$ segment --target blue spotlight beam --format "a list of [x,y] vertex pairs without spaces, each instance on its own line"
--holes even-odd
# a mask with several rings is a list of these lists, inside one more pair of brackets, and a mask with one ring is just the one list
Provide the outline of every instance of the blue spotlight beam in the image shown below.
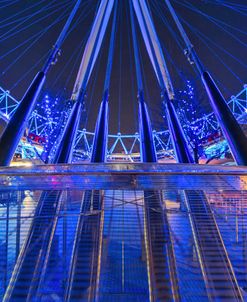
[[78,0],[71,13],[61,32],[49,57],[42,71],[38,73],[26,92],[19,105],[2,135],[0,139],[0,165],[5,166],[9,165],[19,142],[23,134],[29,118],[32,112],[35,105],[40,92],[44,84],[47,72],[50,70],[51,65],[55,63],[59,50],[66,35],[70,25],[79,7],[81,0]]
[[233,156],[235,160],[238,165],[247,165],[247,138],[238,123],[228,106],[226,101],[220,91],[210,74],[205,68],[201,62],[193,46],[178,17],[169,0],[164,0],[171,14],[184,41],[187,48],[186,52],[188,57],[189,61],[194,63],[200,75],[216,117],[222,130],[225,137],[228,143]]

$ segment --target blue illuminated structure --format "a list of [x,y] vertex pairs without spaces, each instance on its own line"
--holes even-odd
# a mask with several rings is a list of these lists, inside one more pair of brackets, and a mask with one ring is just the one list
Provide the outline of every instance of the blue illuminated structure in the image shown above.
[[182,36],[184,41],[187,48],[186,52],[190,62],[194,63],[201,77],[203,83],[205,87],[215,114],[224,135],[228,143],[234,158],[237,164],[242,165],[247,165],[247,139],[243,131],[232,113],[229,108],[223,96],[217,86],[215,82],[210,74],[205,68],[201,62],[181,23],[180,22],[169,0],[165,0],[168,8]]
[[[109,92],[114,50],[119,2],[115,0],[101,0],[85,47],[71,97],[72,107],[52,153],[50,164],[34,167],[0,167],[0,189],[9,189],[12,197],[14,189],[27,190],[24,194],[37,194],[33,214],[27,213],[24,217],[30,220],[20,251],[23,191],[17,193],[18,214],[13,218],[8,204],[3,209],[3,220],[6,224],[6,236],[1,242],[7,245],[4,251],[5,269],[3,301],[26,301],[52,299],[49,292],[61,301],[107,301],[121,299],[129,302],[133,297],[147,301],[180,301],[194,295],[197,299],[200,295],[207,301],[219,301],[227,298],[231,301],[244,301],[244,288],[246,280],[242,281],[234,259],[237,254],[229,250],[229,233],[220,231],[219,226],[228,227],[228,217],[221,223],[215,212],[220,213],[221,209],[219,203],[228,203],[232,193],[241,211],[244,225],[247,205],[244,201],[247,171],[245,167],[208,167],[195,165],[187,137],[175,107],[175,94],[168,66],[155,28],[150,9],[146,0],[129,0],[129,6],[137,81],[139,134],[134,134],[135,142],[139,140],[141,164],[105,163],[107,156],[109,113]],[[101,48],[111,15],[113,15],[103,97],[99,109],[92,144],[87,143],[89,164],[73,165],[74,151],[78,151],[78,134],[86,136],[86,131],[79,129],[88,83]],[[168,126],[169,141],[166,146],[172,144],[177,165],[159,165],[156,141],[164,147],[152,127],[144,91],[143,72],[140,61],[138,40],[134,20],[138,22],[149,58],[158,82]],[[24,98],[20,103],[3,133],[0,148],[9,130],[14,135],[13,120],[20,131],[11,141],[11,147],[1,153],[2,166],[9,165],[13,153],[45,79],[45,74],[58,54],[59,48],[56,44],[43,71],[38,74]],[[225,112],[226,105],[216,86],[208,74],[203,72],[203,77],[217,111],[220,105],[224,116],[220,123],[224,131],[231,136],[229,143],[237,164],[245,163],[245,154],[239,149],[242,132],[234,117],[229,124],[225,118],[233,116],[230,110]],[[11,260],[11,276],[8,276],[8,258],[9,221],[17,219],[15,261]],[[80,4],[78,0],[64,28],[66,32]],[[119,132],[111,150],[116,147],[117,142],[124,139]],[[200,61],[190,47],[197,65],[202,68]],[[64,39],[66,33],[62,31],[58,44]],[[132,158],[123,144],[126,158]],[[180,24],[173,10],[174,21]],[[238,229],[238,214],[236,210],[236,224]],[[0,191],[0,202],[5,194]],[[209,121],[209,116],[201,118]],[[229,182],[233,193],[229,192]],[[241,235],[246,234],[243,227]],[[230,229],[233,224],[230,218]]]
[[[96,190],[87,190],[84,194],[82,203],[80,209],[80,217],[78,220],[73,249],[68,276],[66,284],[66,290],[65,297],[66,301],[84,300],[93,301],[97,301],[97,294],[98,282],[97,278],[100,273],[100,268],[98,265],[98,260],[101,256],[102,242],[103,242],[102,223],[104,216],[102,213],[104,192]],[[115,43],[117,10],[118,1],[115,1],[114,8],[114,14],[112,24],[109,50],[104,87],[104,92],[97,119],[95,129],[95,134],[92,148],[91,163],[104,163],[106,158],[108,135],[108,128],[109,112],[108,112],[110,76],[111,76],[113,56]],[[93,214],[86,217],[87,213],[95,213]]]
[[[222,239],[216,222],[212,215],[212,211],[207,198],[203,191],[187,190],[183,192],[186,207],[189,213],[191,228],[193,231],[193,236],[202,272],[208,293],[209,299],[216,300],[224,298],[226,296],[235,301],[243,301],[243,296],[238,284],[234,271],[228,258],[224,243]],[[173,88],[170,75],[164,58],[162,52],[152,19],[145,0],[139,0],[134,3],[135,10],[152,64],[162,91],[163,102],[165,105],[169,128],[176,156],[177,163],[194,163],[181,125],[179,121],[174,107],[172,103],[173,95]],[[218,268],[223,274],[222,282],[224,282],[225,291],[223,294],[218,285],[218,280],[214,273],[214,266],[211,262],[211,251],[207,248],[209,244],[214,246],[219,259],[214,259],[217,263]],[[176,270],[175,261],[169,261],[164,266],[168,272],[171,271],[175,274]],[[168,294],[163,296],[158,296],[149,300],[153,301],[171,299]],[[158,284],[152,284],[153,279],[151,274],[150,282],[151,286],[150,292],[152,297],[152,290],[159,290]],[[171,289],[174,295],[173,300],[179,299],[173,290],[173,286],[167,286],[166,293]],[[149,240],[152,245],[152,236],[147,232]],[[201,216],[203,214],[205,221],[203,225],[201,223]],[[150,224],[152,215],[148,215],[150,220]],[[163,226],[168,226],[164,221]],[[153,232],[159,235],[159,231]],[[157,200],[154,196],[152,200]],[[165,242],[170,242],[167,238]],[[169,250],[169,247],[163,250]],[[152,264],[152,256],[150,261]]]
[[[148,281],[150,290],[149,293],[150,301],[174,300],[175,301],[180,299],[176,269],[174,254],[170,231],[169,229],[167,216],[162,207],[162,191],[145,190],[144,193],[144,205],[145,225],[144,227],[146,235],[145,242],[145,250],[147,257],[147,265],[149,274]],[[143,82],[142,77],[137,38],[136,33],[132,2],[129,0],[132,33],[137,80],[138,86],[138,94],[139,112],[138,116],[139,122],[140,141],[141,149],[141,158],[143,163],[156,163],[157,159],[152,131],[151,121],[149,115],[148,108],[144,99]],[[162,239],[158,243],[156,239],[158,237]],[[164,291],[162,287],[167,288]]]
[[45,81],[46,75],[50,68],[56,61],[60,51],[60,48],[65,38],[67,32],[80,5],[81,0],[78,0],[72,11],[61,32],[49,56],[47,61],[42,70],[38,72],[38,73],[23,97],[15,112],[1,136],[0,141],[0,165],[9,165],[14,154],[18,144],[20,140],[23,135],[25,128],[36,103],[41,90],[43,86]]
[[[196,131],[197,138],[202,143],[202,147],[205,151],[204,153],[207,161],[211,158],[225,158],[225,154],[229,153],[229,148],[227,143],[220,134],[220,129],[213,113],[205,114],[199,114],[195,120],[191,116],[191,120],[181,116],[180,107],[178,109],[178,115],[186,134],[191,140],[190,133],[194,133],[194,128],[198,126],[198,131]],[[118,160],[125,161],[140,161],[140,152],[135,153],[133,150],[139,150],[139,133],[131,134],[122,134],[109,134],[107,156],[107,161],[114,161]],[[56,133],[56,129],[60,128],[60,124],[67,120],[69,111],[62,112],[62,121],[60,122],[61,115],[58,121],[54,119],[49,121],[46,115],[37,108],[30,117],[28,123],[28,127],[31,138],[33,133],[37,138],[37,144],[40,137],[48,138],[51,144],[55,144],[55,149],[57,145],[56,137],[51,134],[51,140],[49,136],[51,132]],[[74,147],[74,160],[78,161],[86,161],[90,160],[92,149],[92,144],[94,136],[94,132],[79,128],[76,135],[76,139]],[[156,152],[159,160],[169,160],[174,158],[173,148],[171,144],[170,134],[168,130],[158,131],[153,130],[153,134]],[[228,103],[228,105],[240,125],[244,126],[247,122],[247,100],[246,96],[247,86],[245,85],[242,90],[236,96],[232,96]],[[19,102],[9,94],[9,92],[0,87],[0,112],[3,119],[7,122],[16,109]],[[15,153],[23,159],[31,159],[39,157],[37,153],[41,155],[43,147],[36,146],[35,142],[31,139],[29,143],[22,139]],[[185,102],[184,95],[179,92],[180,101]],[[120,152],[115,149],[117,145],[122,148]],[[188,100],[185,109],[190,106]],[[53,104],[56,100],[50,99]],[[55,112],[55,117],[60,115]]]

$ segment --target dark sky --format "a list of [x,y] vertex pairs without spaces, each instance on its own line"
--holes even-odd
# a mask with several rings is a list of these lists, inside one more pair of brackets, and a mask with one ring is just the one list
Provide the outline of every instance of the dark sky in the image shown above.
[[[59,18],[68,14],[75,1],[57,0],[21,0],[12,2],[12,6],[9,1],[0,1],[0,86],[11,91],[12,95],[19,99],[23,94],[37,71],[41,68],[46,58],[46,54],[55,41],[65,19],[51,26]],[[246,33],[247,23],[247,9],[246,0],[239,1],[224,1],[224,3],[234,3],[234,7],[224,6],[216,3],[221,1],[180,0],[171,1],[182,20],[195,48],[203,62],[217,80],[226,98],[239,92],[246,81],[246,67],[247,63],[246,54],[247,37]],[[128,0],[119,0],[118,15],[118,25],[110,92],[110,132],[134,133],[137,129],[137,94],[128,8]],[[70,96],[84,47],[98,4],[98,0],[82,1],[82,5],[76,17],[74,24],[74,29],[67,38],[62,48],[62,55],[49,74],[43,93],[47,92],[53,96],[61,96],[61,103]],[[172,77],[175,89],[184,89],[184,79],[193,79],[200,97],[200,107],[207,112],[211,110],[197,75],[186,60],[174,37],[181,40],[174,24],[162,0],[148,0],[154,21]],[[102,95],[111,24],[111,19],[101,51],[88,86],[88,96],[86,102],[87,116],[82,116],[82,126],[93,132],[94,125]],[[159,130],[163,128],[162,113],[159,88],[148,58],[141,35],[138,28],[138,37],[141,53],[147,101],[149,107],[154,128]],[[39,39],[32,37],[42,31],[43,35]]]

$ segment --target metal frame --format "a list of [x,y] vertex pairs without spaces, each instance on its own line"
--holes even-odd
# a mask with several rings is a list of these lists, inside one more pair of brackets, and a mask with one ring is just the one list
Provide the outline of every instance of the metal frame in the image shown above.
[[[107,161],[114,161],[118,160],[131,162],[140,161],[139,146],[139,133],[131,134],[109,134],[108,139],[108,146]],[[90,160],[94,133],[86,130],[85,128],[81,130],[78,130],[74,150],[75,159],[84,160]],[[232,96],[228,103],[229,106],[236,117],[240,124],[247,124],[247,84],[243,88],[236,96]],[[174,154],[168,130],[160,131],[155,131],[154,129],[153,133],[158,159],[167,158],[174,158]],[[29,120],[29,131],[40,136],[45,135],[47,129],[55,127],[56,123],[48,120],[47,117],[40,115],[37,110],[34,110]],[[19,103],[10,93],[10,92],[0,87],[0,113],[2,118],[7,122],[16,109]],[[215,131],[219,130],[219,126],[212,112],[199,119],[203,121],[203,126],[199,134],[200,137],[204,137],[206,132],[209,130]],[[18,154],[23,148],[33,148],[25,142],[21,142],[17,150]],[[219,149],[222,149],[218,141],[213,152],[218,152],[217,146],[219,145]],[[20,152],[29,158],[28,153],[25,150]],[[205,146],[205,153],[207,157],[210,154]],[[223,138],[222,142],[225,147],[225,142]],[[193,126],[192,122],[189,126]],[[188,125],[183,126],[188,128]]]

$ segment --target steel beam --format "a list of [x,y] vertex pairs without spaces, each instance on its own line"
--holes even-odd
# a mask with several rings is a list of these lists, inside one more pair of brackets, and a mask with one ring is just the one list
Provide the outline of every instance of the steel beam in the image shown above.
[[168,97],[165,91],[163,95],[162,93],[163,103],[164,104],[166,111],[166,115],[171,136],[174,150],[177,162],[182,163],[192,163],[194,162],[186,140],[184,132],[177,116],[173,103]]
[[36,103],[36,100],[41,90],[45,80],[45,72],[39,72],[31,84],[18,106],[18,107],[4,130],[0,139],[0,166],[8,166],[10,163],[20,140],[22,137],[27,123]]
[[[167,300],[172,301],[180,301],[176,266],[168,219],[163,207],[163,202],[161,192],[151,190],[149,191],[144,191],[144,224],[145,244],[149,289],[149,301],[163,301]],[[140,60],[133,13],[132,3],[129,0],[133,42],[136,72],[138,87],[139,112],[138,112],[141,153],[142,162],[156,163],[157,159],[152,128],[147,106],[144,99]]]
[[169,0],[164,0],[183,39],[187,48],[186,51],[187,57],[190,63],[195,64],[196,67],[204,85],[210,101],[212,107],[215,115],[218,121],[223,133],[228,143],[233,156],[235,160],[238,165],[247,165],[247,138],[239,125],[237,120],[232,113],[229,108],[226,101],[220,91],[215,82],[208,71],[207,72],[198,56],[190,40],[177,15]]
[[[84,194],[78,219],[71,260],[65,296],[65,301],[97,301],[97,297],[100,273],[101,265],[101,251],[104,214],[103,207],[104,199],[103,201],[104,191],[91,191],[87,190]],[[108,118],[109,114],[108,95],[112,65],[115,40],[117,7],[117,1],[115,0],[115,4],[111,35],[106,74],[103,99],[101,103],[95,128],[95,134],[93,144],[91,159],[91,163],[100,163],[104,162],[107,154],[108,130]],[[95,31],[93,28],[91,35],[95,37]]]
[[77,1],[60,34],[49,56],[47,61],[42,70],[38,73],[29,87],[21,101],[7,126],[2,135],[0,139],[0,165],[5,166],[9,165],[13,157],[19,142],[23,135],[26,126],[30,116],[36,104],[38,97],[43,86],[45,81],[46,75],[50,68],[55,62],[59,53],[62,44],[70,26],[78,9],[80,5],[81,0],[77,0]]
[[238,165],[247,165],[247,138],[242,129],[227,104],[224,98],[213,79],[207,71],[204,71],[202,75],[202,79],[207,92],[209,96],[210,102],[223,133],[229,145],[232,154],[235,160]]
[[81,100],[76,101],[73,105],[70,115],[70,116],[65,126],[65,128],[61,138],[60,139],[53,161],[55,163],[68,163],[72,161],[73,152],[74,144],[82,112],[84,104],[84,93],[82,93],[81,98]]

